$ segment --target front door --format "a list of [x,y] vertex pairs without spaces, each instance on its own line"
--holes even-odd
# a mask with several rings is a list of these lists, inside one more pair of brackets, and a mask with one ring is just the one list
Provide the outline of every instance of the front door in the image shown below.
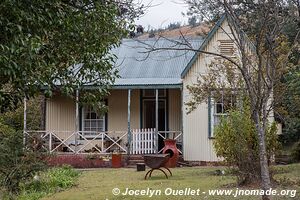
[[[156,116],[155,112],[156,112],[155,100],[149,99],[144,99],[143,102],[143,128],[155,128],[156,126]],[[167,129],[167,125],[166,120],[167,118],[166,101],[167,100],[163,99],[158,101],[158,131],[166,131]],[[163,148],[164,145],[163,138],[159,136],[158,139],[158,148],[159,150]],[[164,135],[164,133],[160,133],[163,135]]]

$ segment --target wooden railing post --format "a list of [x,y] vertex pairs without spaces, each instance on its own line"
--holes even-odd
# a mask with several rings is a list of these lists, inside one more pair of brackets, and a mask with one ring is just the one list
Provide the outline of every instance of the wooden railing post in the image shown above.
[[49,153],[51,153],[52,149],[52,133],[50,130],[49,137]]

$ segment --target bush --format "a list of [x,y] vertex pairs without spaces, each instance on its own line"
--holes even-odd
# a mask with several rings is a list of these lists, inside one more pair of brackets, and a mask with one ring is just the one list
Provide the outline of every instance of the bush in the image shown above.
[[5,124],[0,120],[0,155],[0,187],[4,188],[10,195],[17,194],[20,190],[20,184],[32,178],[35,173],[40,170],[44,168],[43,162],[41,160],[38,154],[26,150],[23,146],[23,136],[22,132],[14,130],[13,128]]
[[[41,128],[42,116],[43,114],[41,106],[43,101],[43,97],[37,97],[31,99],[27,101],[27,129],[30,130],[38,130]],[[22,131],[23,129],[23,121],[24,109],[23,104],[20,103],[16,108],[17,109],[7,111],[3,113],[1,113],[1,120],[2,120],[4,124],[8,125],[16,130],[18,130]]]
[[18,199],[23,200],[37,200],[47,195],[70,187],[74,185],[76,180],[80,173],[69,166],[62,166],[64,167],[56,168],[52,168],[40,175],[40,179],[38,180],[32,180],[23,185],[22,191]]
[[299,162],[300,160],[300,141],[296,142],[293,146],[291,156],[292,154],[292,158],[294,162]]
[[49,170],[47,174],[47,178],[49,178],[49,183],[50,187],[56,188],[55,187],[63,188],[67,188],[70,187],[74,185],[74,178],[78,176],[79,173],[71,167],[69,166],[64,166],[60,168],[53,168]]
[[[251,120],[249,108],[246,108],[242,111],[231,111],[227,117],[222,119],[219,124],[215,128],[215,136],[214,147],[218,156],[223,157],[226,163],[230,166],[236,166],[238,170],[237,171],[238,183],[243,184],[258,183],[260,180],[260,170],[259,153],[258,138],[255,127],[254,122]],[[276,127],[274,123],[266,132],[266,138],[267,152],[269,160],[274,156],[275,151],[278,147],[277,137],[276,132]]]

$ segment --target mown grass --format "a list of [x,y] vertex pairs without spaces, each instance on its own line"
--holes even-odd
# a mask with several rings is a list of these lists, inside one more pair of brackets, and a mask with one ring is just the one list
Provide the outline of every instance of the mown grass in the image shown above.
[[[96,200],[131,199],[153,199],[157,200],[168,199],[182,199],[186,200],[199,199],[209,199],[216,200],[223,199],[227,200],[235,198],[231,196],[211,196],[201,193],[200,196],[166,196],[163,193],[166,188],[179,189],[189,188],[198,189],[198,187],[201,191],[207,191],[210,189],[234,189],[236,188],[235,184],[236,180],[234,176],[230,175],[220,176],[215,176],[215,170],[224,168],[206,167],[194,167],[192,168],[180,168],[172,169],[173,176],[168,179],[165,179],[164,175],[159,172],[154,172],[152,178],[145,180],[144,179],[145,172],[138,172],[134,169],[127,169],[123,168],[119,169],[101,169],[93,171],[84,171],[78,180],[77,185],[65,191],[57,193],[46,198],[44,200],[83,200],[87,199]],[[277,189],[296,189],[298,194],[293,198],[286,196],[276,196],[272,199],[278,200],[289,199],[300,199],[299,193],[300,191],[300,164],[292,164],[294,165],[275,167],[276,174],[275,178],[278,182]],[[153,190],[162,190],[162,195],[150,198],[147,196],[136,196],[120,195],[114,196],[112,193],[112,189],[118,187],[123,193],[126,188],[133,189],[145,189],[149,188]],[[251,200],[261,199],[259,196],[240,196],[235,199]]]

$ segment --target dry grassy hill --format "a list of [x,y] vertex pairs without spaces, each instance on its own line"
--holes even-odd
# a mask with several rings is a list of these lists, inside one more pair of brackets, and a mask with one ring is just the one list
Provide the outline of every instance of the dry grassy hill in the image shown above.
[[[155,32],[155,37],[163,36],[164,37],[177,37],[181,35],[188,36],[186,37],[197,36],[206,36],[209,31],[211,27],[209,24],[204,23],[193,27],[188,25],[180,27],[176,29],[170,30],[166,29],[159,32]],[[137,37],[137,38],[141,39],[145,39],[151,37],[151,33],[144,33],[144,34]],[[152,36],[153,38],[153,35]]]

